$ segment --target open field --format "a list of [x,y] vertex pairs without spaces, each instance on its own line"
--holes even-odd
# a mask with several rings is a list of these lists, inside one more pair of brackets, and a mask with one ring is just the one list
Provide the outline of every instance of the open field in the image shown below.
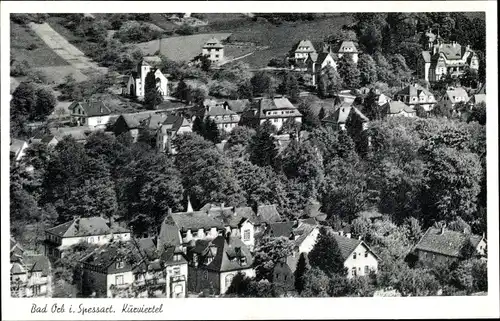
[[137,44],[137,47],[139,47],[145,55],[154,55],[160,47],[160,52],[171,60],[178,61],[189,60],[201,53],[201,49],[204,43],[211,38],[215,37],[220,40],[228,38],[231,34],[229,33],[212,33],[208,34],[198,34],[194,35],[173,37],[161,39]]
[[260,22],[249,27],[245,27],[234,31],[229,39],[233,42],[251,42],[261,46],[269,46],[269,49],[258,51],[240,61],[248,63],[254,68],[265,67],[272,58],[277,57],[284,57],[289,51],[295,43],[303,39],[309,39],[312,41],[322,41],[329,35],[342,28],[344,24],[349,24],[351,21],[349,16],[337,15],[311,21],[284,22],[280,25],[276,26],[268,22]]
[[36,67],[59,66],[64,66],[69,64],[49,48],[28,26],[23,26],[12,22],[10,23],[11,45],[10,53],[12,58],[18,61],[27,61],[31,66]]

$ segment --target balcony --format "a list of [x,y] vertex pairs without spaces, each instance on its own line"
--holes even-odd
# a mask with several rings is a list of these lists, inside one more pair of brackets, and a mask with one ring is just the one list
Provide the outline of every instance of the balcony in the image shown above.
[[170,278],[170,282],[185,282],[186,280],[186,279],[185,275],[178,275],[174,276],[171,276]]

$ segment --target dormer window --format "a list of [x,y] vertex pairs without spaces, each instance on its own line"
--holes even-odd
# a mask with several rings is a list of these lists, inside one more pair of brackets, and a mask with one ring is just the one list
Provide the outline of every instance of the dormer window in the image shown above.
[[247,263],[246,257],[241,257],[240,261],[242,266],[245,266]]
[[124,265],[124,261],[119,261],[115,263],[115,265],[116,269],[120,269],[124,268],[125,264]]

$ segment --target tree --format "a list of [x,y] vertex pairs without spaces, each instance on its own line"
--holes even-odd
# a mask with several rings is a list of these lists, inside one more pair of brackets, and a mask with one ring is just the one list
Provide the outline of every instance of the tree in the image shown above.
[[313,266],[313,267],[306,272],[303,277],[304,281],[304,288],[300,293],[302,297],[327,297],[328,296],[329,277],[324,271],[319,268]]
[[358,67],[360,74],[360,85],[363,86],[375,83],[377,80],[377,70],[375,62],[371,56],[367,54],[362,54],[359,59],[358,62]]
[[298,110],[302,115],[302,125],[304,130],[309,131],[310,131],[320,126],[320,120],[318,116],[313,110],[312,106],[312,102],[311,100],[306,98],[301,101],[298,106]]
[[254,267],[256,271],[256,281],[264,280],[272,281],[272,274],[276,263],[292,254],[293,248],[293,242],[284,237],[278,237],[274,238],[265,236],[255,250],[254,263]]
[[321,71],[320,78],[318,84],[318,95],[322,98],[333,96],[337,94],[341,90],[343,86],[343,81],[339,74],[337,69],[336,69],[331,66],[328,66]]
[[221,142],[220,132],[215,121],[211,119],[208,117],[206,117],[204,123],[204,133],[203,137],[208,140],[216,144]]
[[428,168],[425,174],[429,177],[428,186],[425,192],[427,211],[428,215],[437,219],[443,219],[450,220],[458,216],[467,221],[471,219],[476,211],[477,197],[480,191],[481,169],[478,157],[474,154],[466,151],[458,151],[453,148],[440,147],[434,150],[429,157],[428,162]]
[[186,83],[182,78],[178,83],[176,89],[175,96],[179,99],[185,101],[187,100],[187,94],[188,88]]
[[360,72],[357,66],[351,58],[345,55],[340,58],[338,65],[338,73],[343,82],[344,86],[349,89],[354,89],[359,87],[360,83]]
[[248,161],[238,159],[233,161],[232,166],[237,179],[243,191],[244,191],[247,204],[255,208],[259,205],[266,204],[276,204],[279,206],[283,206],[285,197],[285,188],[280,179],[270,167],[262,167],[255,165]]
[[210,70],[211,66],[211,60],[210,60],[208,55],[203,55],[200,57],[201,65],[201,69],[206,72],[208,72]]
[[272,137],[270,133],[264,130],[260,129],[254,137],[253,137],[249,147],[250,149],[250,161],[254,164],[262,167],[267,166],[274,166],[276,157],[278,153],[274,138]]
[[175,211],[179,211],[183,209],[182,201],[184,192],[181,175],[174,165],[171,159],[166,154],[159,154],[152,151],[141,156],[141,158],[134,161],[128,165],[128,172],[133,179],[128,184],[126,188],[128,212],[126,218],[131,224],[135,232],[156,232],[156,227],[159,226],[169,208]]
[[295,279],[295,288],[298,292],[300,294],[304,290],[305,286],[305,276],[309,270],[310,266],[308,260],[307,254],[303,253],[301,253],[299,259],[297,263],[296,269],[294,273]]
[[467,120],[467,122],[471,122],[476,121],[481,125],[486,125],[486,105],[484,102],[480,102],[480,103],[475,105],[472,109],[472,111],[469,116]]
[[234,146],[239,145],[244,146],[242,147],[248,148],[252,139],[256,134],[255,130],[246,126],[236,126],[231,132],[228,139],[226,145],[224,147],[229,149]]
[[147,109],[156,109],[157,107],[163,100],[162,96],[157,87],[157,81],[155,75],[155,70],[151,70],[146,76],[145,81],[144,103]]
[[329,231],[322,227],[318,236],[318,238],[313,248],[309,253],[308,257],[310,263],[313,268],[317,268],[321,270],[329,276],[336,275],[334,274],[345,276],[347,272],[344,266],[344,262],[339,246],[334,237]]
[[253,94],[264,95],[269,97],[273,97],[276,89],[276,85],[275,81],[271,76],[264,72],[258,72],[249,80],[252,86],[252,90]]
[[318,150],[321,156],[325,168],[329,167],[329,163],[334,163],[339,159],[343,159],[350,162],[355,162],[357,156],[355,152],[355,147],[351,137],[343,131],[337,131],[327,126],[317,128],[310,132],[309,139]]
[[282,82],[278,88],[278,93],[288,96],[289,100],[293,103],[297,102],[299,98],[300,90],[298,82],[296,77],[293,73],[289,72],[284,76],[284,77]]
[[404,296],[429,296],[436,295],[436,291],[438,290],[439,284],[434,276],[428,271],[424,269],[419,268],[411,269],[407,267],[402,270],[399,273],[398,281],[396,285],[396,289]]

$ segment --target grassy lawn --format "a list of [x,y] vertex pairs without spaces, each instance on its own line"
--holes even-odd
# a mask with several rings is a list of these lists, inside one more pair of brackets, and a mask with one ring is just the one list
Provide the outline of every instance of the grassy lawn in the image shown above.
[[259,51],[241,60],[247,63],[256,68],[267,66],[270,59],[274,57],[284,57],[289,51],[295,43],[303,39],[308,39],[312,41],[322,41],[329,35],[342,28],[342,26],[351,22],[350,17],[339,15],[332,15],[332,16],[321,18],[311,21],[284,22],[280,25],[276,26],[267,22],[262,22],[256,23],[250,27],[243,27],[234,31],[230,39],[237,42],[251,42],[261,46],[269,46],[269,49]]
[[11,31],[11,58],[12,58],[18,61],[26,61],[33,67],[65,66],[69,64],[49,48],[28,26],[23,26],[12,22],[10,23]]

